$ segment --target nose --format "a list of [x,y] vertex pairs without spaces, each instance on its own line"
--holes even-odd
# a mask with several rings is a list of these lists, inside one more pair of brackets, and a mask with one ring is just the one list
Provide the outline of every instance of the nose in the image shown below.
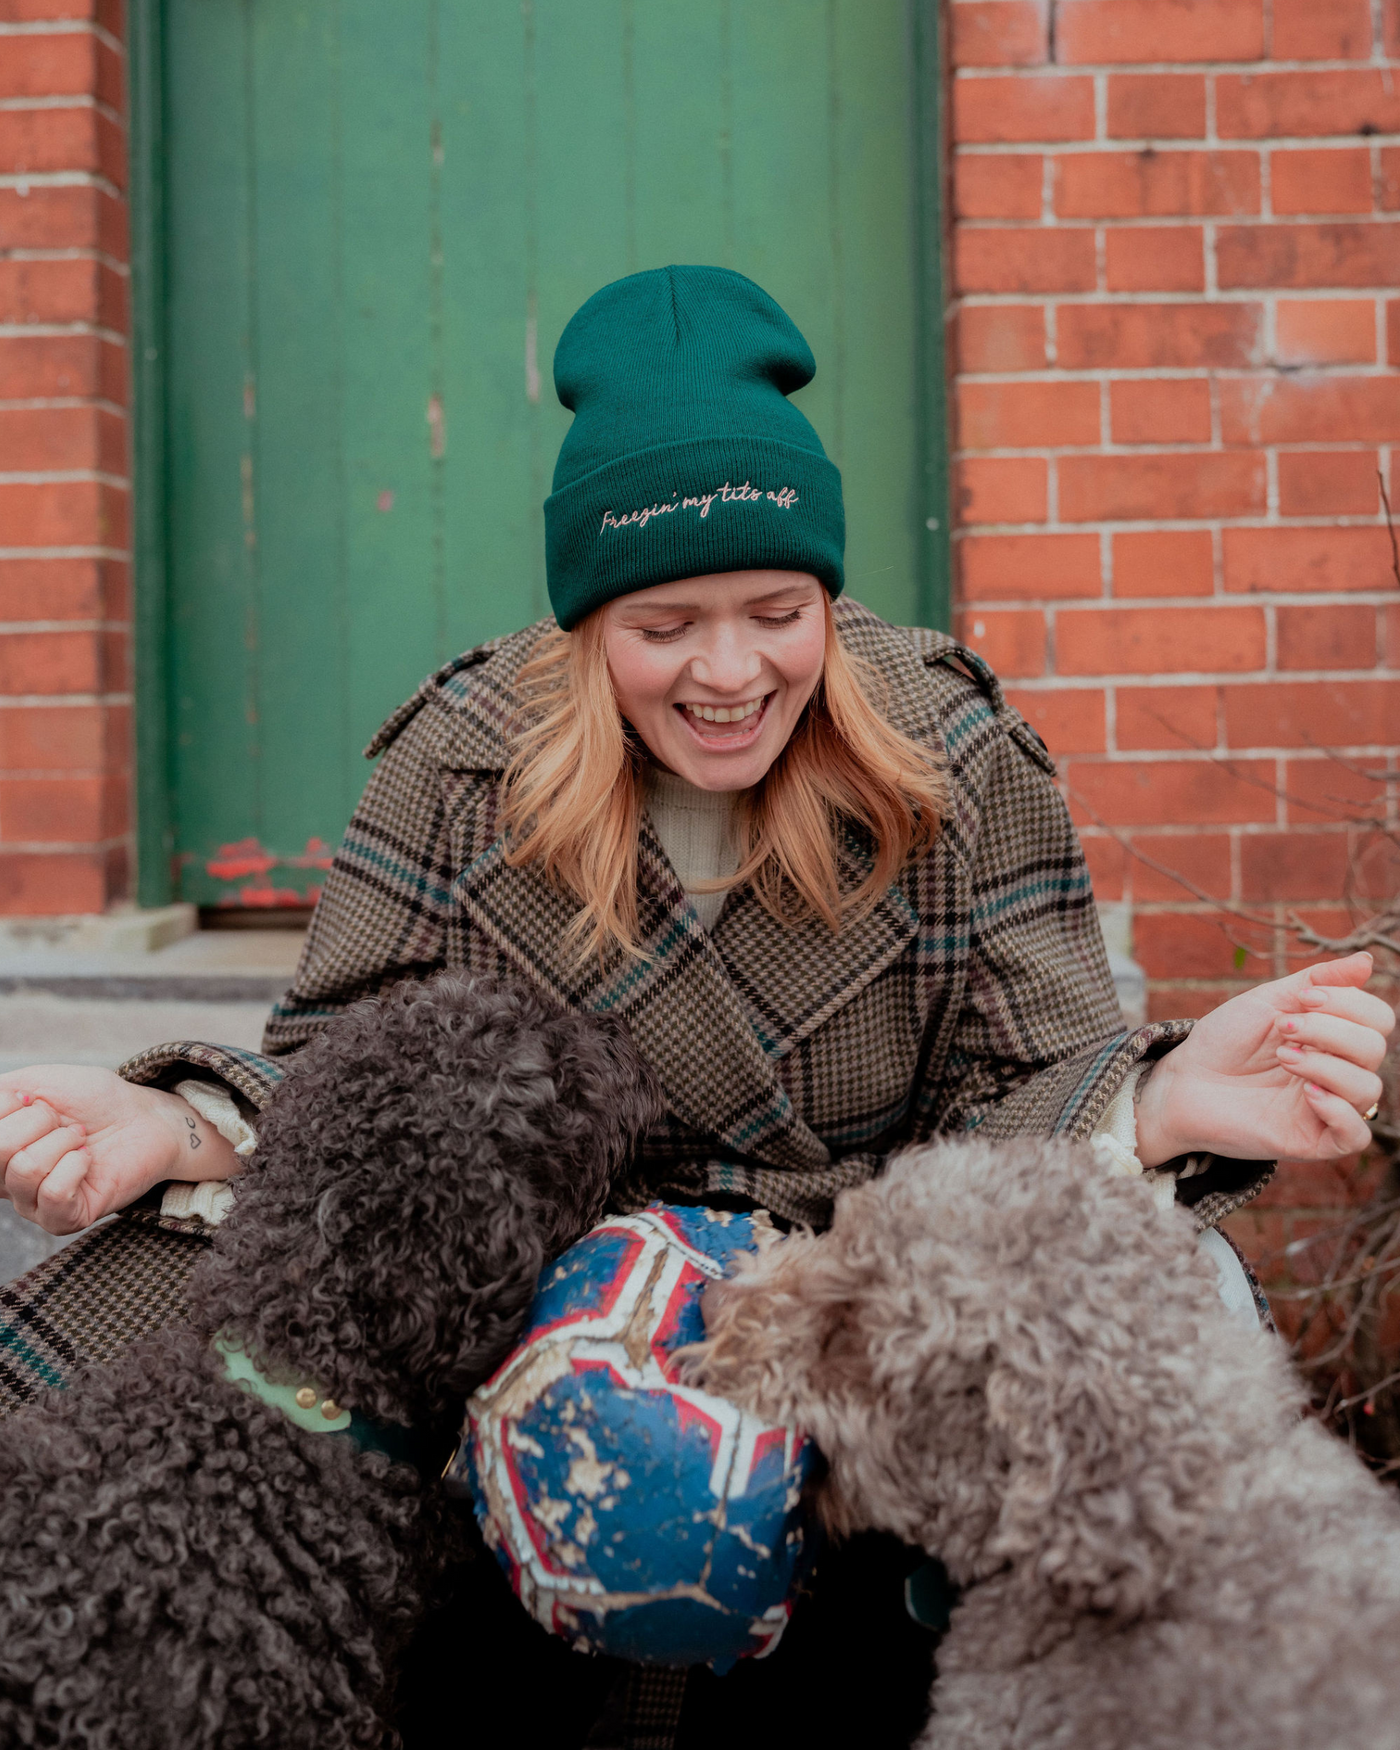
[[690,674],[695,683],[714,692],[730,696],[742,695],[752,688],[762,672],[762,656],[741,628],[730,624],[723,624],[714,628],[702,649],[693,656],[690,665]]

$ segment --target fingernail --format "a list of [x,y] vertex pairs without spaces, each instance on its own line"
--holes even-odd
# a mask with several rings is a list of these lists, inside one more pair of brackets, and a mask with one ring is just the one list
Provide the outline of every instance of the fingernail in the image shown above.
[[1277,1055],[1288,1061],[1301,1061],[1302,1053],[1297,1047],[1290,1045],[1280,1045],[1277,1049]]
[[1324,1094],[1322,1089],[1316,1085],[1311,1083],[1305,1083],[1305,1091],[1309,1094],[1320,1097]]
[[1281,1021],[1281,1030],[1287,1033],[1294,1033],[1298,1031],[1298,1022],[1290,1017]]
[[28,1106],[32,1101],[32,1096],[28,1093],[24,1093],[21,1097],[21,1106]]

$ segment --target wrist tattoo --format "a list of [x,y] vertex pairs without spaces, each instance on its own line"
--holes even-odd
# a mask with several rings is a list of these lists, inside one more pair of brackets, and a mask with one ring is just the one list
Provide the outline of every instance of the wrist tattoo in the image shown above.
[[185,1121],[189,1132],[188,1140],[192,1150],[200,1149],[201,1141],[197,1133],[197,1124],[195,1118],[187,1117]]

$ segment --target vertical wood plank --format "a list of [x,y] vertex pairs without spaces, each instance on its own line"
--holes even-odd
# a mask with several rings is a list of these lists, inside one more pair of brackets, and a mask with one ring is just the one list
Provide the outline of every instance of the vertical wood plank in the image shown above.
[[131,149],[132,380],[133,420],[136,819],[137,833],[136,899],[141,906],[167,905],[175,893],[171,861],[175,843],[171,814],[172,782],[168,728],[169,604],[167,563],[165,257],[164,168],[164,25],[162,0],[130,0],[127,36]]
[[341,630],[348,618],[343,544],[344,314],[339,280],[340,180],[338,128],[339,5],[301,2],[256,9],[252,42],[255,95],[254,173],[256,181],[254,317],[258,354],[252,409],[256,442],[255,486],[259,564],[257,618],[257,703],[264,782],[260,839],[286,854],[300,853],[309,838],[333,841],[359,789],[346,744],[348,689]]
[[913,256],[914,182],[909,147],[909,101],[911,85],[900,0],[826,0],[832,168],[830,189],[837,377],[835,424],[849,511],[848,586],[856,597],[895,622],[912,623],[919,615],[918,497],[919,383],[915,368],[917,313]]
[[249,0],[233,4],[170,7],[167,17],[167,119],[166,196],[170,246],[167,257],[169,554],[171,579],[170,670],[175,829],[185,882],[221,842],[221,830],[236,823],[239,836],[260,834],[256,721],[249,721],[254,668],[248,640],[254,613],[255,481],[245,398],[252,363],[253,323],[249,301],[252,192],[249,170]]

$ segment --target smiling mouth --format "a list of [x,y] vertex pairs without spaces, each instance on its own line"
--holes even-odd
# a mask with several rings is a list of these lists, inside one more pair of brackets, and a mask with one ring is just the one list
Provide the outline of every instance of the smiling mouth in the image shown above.
[[710,746],[721,745],[728,748],[744,744],[755,737],[766,715],[766,708],[774,695],[770,693],[732,706],[715,706],[707,703],[681,702],[675,707],[695,737]]

